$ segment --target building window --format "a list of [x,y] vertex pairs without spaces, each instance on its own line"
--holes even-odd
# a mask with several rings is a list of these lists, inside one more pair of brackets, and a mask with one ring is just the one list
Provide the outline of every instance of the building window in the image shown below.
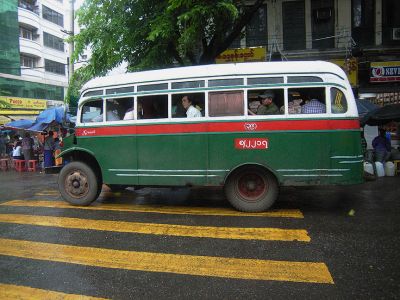
[[283,32],[283,45],[285,50],[300,50],[306,48],[306,42],[305,19],[305,4],[304,0],[302,1],[295,1],[283,2],[282,5]]
[[382,5],[382,39],[384,45],[400,45],[400,18],[398,17],[398,13],[400,10],[400,1],[396,0],[383,0]]
[[250,22],[246,27],[246,47],[262,46],[266,46],[268,43],[267,35],[268,37],[267,26],[267,10],[266,5],[262,5],[254,15]]
[[359,46],[371,46],[375,44],[375,0],[352,0],[352,37]]
[[20,59],[21,65],[22,67],[31,68],[35,68],[36,66],[36,60],[32,57],[21,55]]
[[34,30],[32,29],[26,28],[21,26],[20,29],[19,36],[22,38],[32,40],[34,39]]
[[55,74],[65,75],[65,64],[53,61],[46,59],[45,60],[45,70],[48,72],[57,73]]
[[42,14],[43,18],[51,22],[61,26],[63,27],[64,26],[63,19],[63,15],[43,5],[42,8]]
[[57,37],[45,32],[43,32],[43,34],[44,46],[52,48],[60,51],[64,51],[64,42],[62,38]]

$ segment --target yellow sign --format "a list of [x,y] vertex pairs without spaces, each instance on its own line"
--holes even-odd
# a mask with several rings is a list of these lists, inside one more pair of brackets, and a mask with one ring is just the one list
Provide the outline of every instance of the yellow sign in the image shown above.
[[343,59],[331,60],[331,62],[337,65],[343,69],[347,76],[350,83],[352,87],[357,87],[358,83],[358,63],[357,58],[351,58],[349,59]]
[[216,59],[216,64],[226,63],[249,62],[255,62],[266,61],[266,47],[254,47],[250,48],[229,49],[221,53]]
[[37,115],[41,113],[41,111],[31,110],[18,110],[12,109],[6,110],[0,109],[0,114],[3,115]]
[[[43,110],[47,108],[47,101],[45,100],[34,99],[28,98],[10,97],[6,96],[0,96],[0,109],[12,109],[16,108],[21,109],[30,109]],[[2,104],[3,101],[6,105]]]

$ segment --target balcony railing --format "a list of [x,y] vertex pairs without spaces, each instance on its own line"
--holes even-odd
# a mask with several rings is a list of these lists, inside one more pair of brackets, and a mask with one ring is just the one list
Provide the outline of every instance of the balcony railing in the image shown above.
[[22,0],[19,0],[18,5],[20,7],[28,10],[31,11],[36,14],[39,15],[39,6],[34,4],[31,2],[26,1]]

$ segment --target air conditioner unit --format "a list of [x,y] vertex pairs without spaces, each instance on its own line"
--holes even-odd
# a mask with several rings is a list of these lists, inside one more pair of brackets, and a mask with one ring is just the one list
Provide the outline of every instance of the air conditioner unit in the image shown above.
[[396,28],[392,28],[392,40],[400,40],[400,27]]

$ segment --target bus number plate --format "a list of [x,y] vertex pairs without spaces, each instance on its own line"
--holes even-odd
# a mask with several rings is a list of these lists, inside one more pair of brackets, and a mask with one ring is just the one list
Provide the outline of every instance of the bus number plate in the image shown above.
[[238,149],[248,150],[257,149],[268,149],[269,143],[268,144],[268,139],[264,138],[236,138],[235,141],[235,148]]

